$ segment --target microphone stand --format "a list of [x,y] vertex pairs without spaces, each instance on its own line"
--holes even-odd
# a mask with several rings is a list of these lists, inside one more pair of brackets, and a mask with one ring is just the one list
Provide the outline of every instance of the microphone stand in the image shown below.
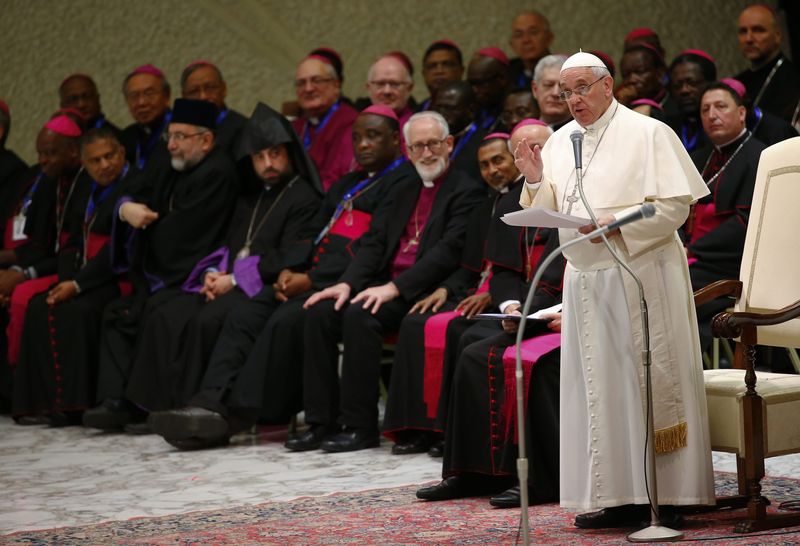
[[[639,543],[679,540],[684,533],[661,525],[659,515],[657,482],[654,440],[654,427],[652,389],[650,338],[648,309],[641,280],[623,260],[613,248],[604,233],[599,233],[605,246],[614,259],[633,279],[637,286],[639,296],[643,338],[642,339],[642,362],[645,373],[646,397],[646,427],[645,450],[646,461],[645,472],[645,483],[649,500],[651,515],[650,526],[629,534],[627,540]],[[581,165],[578,161],[576,168],[576,181],[581,200],[595,226],[600,227],[597,218],[584,193]]]
[[523,536],[523,545],[530,546],[528,509],[529,505],[527,482],[528,478],[528,461],[526,457],[526,442],[524,395],[524,377],[522,364],[521,349],[526,321],[531,307],[535,290],[545,270],[562,251],[574,245],[599,236],[605,238],[606,233],[617,228],[619,224],[600,227],[589,233],[568,241],[555,249],[540,263],[532,280],[522,310],[522,314],[517,332],[515,352],[516,361],[515,372],[518,442],[518,452],[517,469],[520,486],[521,524]]

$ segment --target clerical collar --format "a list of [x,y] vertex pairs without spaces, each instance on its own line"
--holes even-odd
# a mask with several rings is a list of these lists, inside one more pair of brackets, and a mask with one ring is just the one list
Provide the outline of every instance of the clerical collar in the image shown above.
[[507,186],[504,186],[498,190],[498,193],[503,194],[505,194],[509,192],[509,185],[505,185]]
[[713,145],[717,150],[721,152],[726,148],[738,143],[745,135],[747,132],[746,126],[735,138],[731,140],[720,145]]
[[449,165],[442,174],[433,181],[426,180],[422,179],[423,186],[426,188],[432,188],[443,180],[446,176],[449,170]]
[[603,114],[593,123],[583,128],[587,131],[593,132],[603,128],[609,123],[614,116],[620,104],[613,98],[609,106]]

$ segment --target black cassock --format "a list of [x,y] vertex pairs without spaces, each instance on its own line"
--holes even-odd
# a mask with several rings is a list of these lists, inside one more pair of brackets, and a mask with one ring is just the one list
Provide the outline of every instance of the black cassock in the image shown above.
[[238,159],[235,153],[235,149],[240,131],[245,125],[247,121],[247,117],[236,111],[226,107],[223,111],[225,113],[221,121],[218,122],[215,132],[215,139],[216,145],[229,153],[233,159]]
[[[184,286],[184,293],[179,294],[150,314],[139,334],[138,347],[125,397],[150,411],[161,411],[184,406],[197,390],[225,318],[231,310],[245,304],[248,300],[276,281],[287,252],[316,212],[319,204],[319,194],[302,178],[292,175],[283,178],[268,190],[263,188],[239,197],[222,252],[227,251],[227,256],[203,261],[195,269],[193,286]],[[202,285],[203,270],[209,267],[235,274],[239,285],[208,303],[204,295],[197,292]],[[248,256],[238,260],[237,254],[244,246],[250,231],[251,244]]]
[[[516,335],[502,332],[466,346],[458,359],[452,381],[445,431],[443,478],[464,473],[502,478],[516,475],[517,444],[515,437],[516,423],[506,418],[508,404],[516,404],[516,399],[506,399],[505,383],[507,379],[503,363],[503,352],[515,343]],[[527,445],[530,470],[531,502],[548,502],[558,499],[559,360],[561,352],[556,349],[545,354],[534,364],[530,376],[527,400]],[[557,230],[511,227],[498,220],[503,214],[519,209],[520,184],[501,201],[489,235],[487,255],[493,264],[493,275],[489,283],[493,301],[525,300],[532,275],[541,262],[558,246]],[[534,294],[531,310],[548,307],[560,301],[564,266],[563,257],[559,256],[546,269]],[[526,328],[525,339],[550,332],[544,325],[534,324]]]
[[133,289],[132,295],[111,302],[103,313],[98,384],[98,400],[123,397],[133,361],[138,349],[137,338],[140,324],[145,324],[153,311],[182,292],[181,286],[197,262],[219,246],[223,241],[238,187],[234,165],[226,153],[216,146],[199,164],[182,173],[171,169],[155,182],[144,176],[148,183],[132,192],[133,201],[143,202],[160,215],[158,220],[143,230],[134,230],[114,216],[111,245],[112,263],[116,271],[129,270]]
[[[702,198],[693,206],[683,230],[686,235],[687,245],[691,259],[689,269],[693,290],[698,290],[718,280],[738,278],[760,154],[765,145],[751,136],[746,142],[747,134],[721,149],[709,146],[691,154],[692,159],[711,190],[710,194]],[[731,303],[728,298],[719,298],[697,308],[698,320],[702,346],[706,348],[711,339],[710,322],[713,316],[727,308]],[[698,229],[708,233],[698,235]]]
[[352,202],[352,211],[344,210],[337,224],[315,245],[316,238],[330,222],[345,196],[360,182],[368,178],[365,172],[354,172],[346,175],[330,187],[318,212],[288,256],[284,266],[296,272],[307,272],[312,282],[311,290],[282,303],[275,299],[272,287],[266,286],[264,291],[236,309],[230,314],[217,341],[198,396],[191,403],[226,415],[230,411],[247,418],[257,414],[268,422],[285,422],[302,408],[302,366],[304,350],[302,332],[306,312],[301,307],[309,295],[334,284],[359,250],[361,236],[371,223],[378,221],[392,206],[392,196],[403,181],[416,175],[410,163],[404,163],[365,186]]
[[[462,336],[469,330],[464,343],[470,343],[497,332],[496,324],[469,320],[463,317],[454,317],[446,326],[446,341],[442,365],[441,382],[436,399],[426,399],[425,393],[434,386],[425,384],[426,353],[425,348],[425,325],[435,312],[408,314],[402,321],[398,334],[383,425],[384,435],[394,440],[406,430],[442,431],[444,426],[447,404],[441,397],[447,398],[454,365],[460,353]],[[490,189],[488,195],[471,213],[468,222],[460,267],[440,285],[448,291],[448,300],[439,312],[453,311],[462,299],[475,292],[487,281],[488,265],[485,254],[489,227],[502,194]],[[497,310],[490,308],[486,312],[492,312]]]
[[2,224],[0,224],[0,232],[4,238],[7,225],[7,220],[12,214],[20,193],[21,187],[25,182],[25,178],[28,167],[13,151],[0,147],[0,218],[2,218]]
[[[781,53],[778,57],[756,70],[746,69],[734,77],[744,84],[751,99],[755,102],[761,92],[761,97],[755,105],[791,123],[793,115],[797,115],[798,101],[800,97],[800,74],[795,64]],[[766,87],[761,91],[771,74],[771,79]],[[779,61],[782,65],[773,71]]]
[[119,296],[118,276],[112,271],[108,243],[116,201],[120,197],[136,175],[131,168],[125,176],[107,188],[97,187],[90,188],[90,196],[83,201],[83,228],[79,234],[73,234],[67,244],[58,252],[59,272],[58,281],[74,280],[82,291],[70,300],[50,306],[46,303],[47,292],[41,293],[30,301],[26,314],[19,360],[15,376],[13,406],[14,416],[85,410],[94,403],[101,315],[104,307],[111,300]]

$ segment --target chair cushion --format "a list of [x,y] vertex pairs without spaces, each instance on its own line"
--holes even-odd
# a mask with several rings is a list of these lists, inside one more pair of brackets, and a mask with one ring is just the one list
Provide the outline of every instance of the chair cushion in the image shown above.
[[[756,392],[763,398],[765,457],[800,452],[800,376],[793,374],[782,374],[757,372]],[[744,370],[721,369],[703,371],[708,408],[709,422],[712,450],[733,452],[745,457],[742,400],[745,393]]]

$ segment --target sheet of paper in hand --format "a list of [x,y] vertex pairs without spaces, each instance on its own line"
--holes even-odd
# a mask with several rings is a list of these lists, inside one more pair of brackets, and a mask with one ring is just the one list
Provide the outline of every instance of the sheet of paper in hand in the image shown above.
[[[529,321],[535,321],[548,322],[551,320],[547,318],[541,318],[545,315],[561,312],[562,308],[562,304],[560,303],[551,307],[539,310],[529,315],[527,319]],[[485,313],[481,314],[478,314],[471,318],[475,320],[502,320],[521,321],[521,315],[515,315],[500,313]]]
[[505,223],[512,226],[526,227],[563,228],[577,228],[591,223],[591,220],[571,215],[561,213],[542,207],[532,207],[510,213],[508,213],[502,216],[501,220]]

